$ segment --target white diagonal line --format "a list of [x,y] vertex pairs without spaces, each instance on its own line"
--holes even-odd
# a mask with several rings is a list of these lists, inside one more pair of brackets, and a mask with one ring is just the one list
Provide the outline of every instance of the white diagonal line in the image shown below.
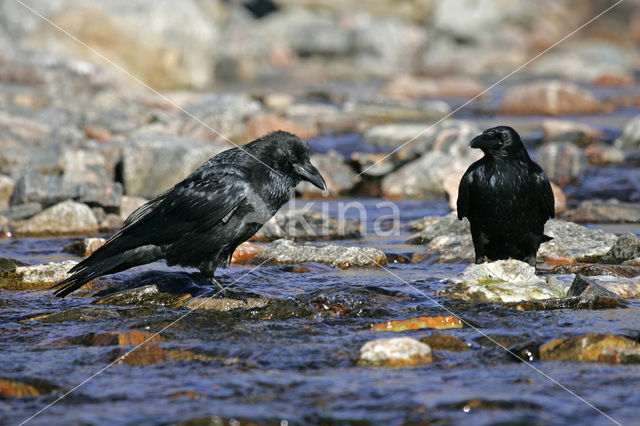
[[[22,426],[48,409],[63,399],[76,390],[95,378],[106,370],[122,360],[127,356],[144,345],[157,336],[186,317],[204,304],[204,300],[201,299],[197,305],[190,310],[147,338],[142,342],[127,352],[123,355],[118,357],[113,361],[90,376],[85,379],[80,383],[69,390],[52,402],[45,406],[29,417],[21,422],[20,422],[18,426]],[[264,261],[247,272],[231,283],[216,292],[212,297],[216,296],[225,290],[269,261],[274,259],[273,258],[269,258]],[[211,294],[215,289],[194,297],[189,300],[194,300]]]
[[15,0],[15,1],[34,14],[88,50],[102,59],[115,68],[128,76],[167,102],[215,134],[221,137],[248,155],[264,165],[278,175],[280,175],[278,172],[258,158],[220,133],[197,117],[180,106],[168,97],[153,88],[136,76],[106,56],[96,49],[88,45],[66,30],[50,20],[21,0]]
[[485,89],[431,125],[423,130],[415,136],[405,142],[391,152],[379,159],[359,173],[358,177],[373,167],[398,151],[408,144],[412,142],[419,137],[433,128],[437,125],[486,93],[493,88],[500,84],[511,76],[516,73],[548,52],[558,45],[566,40],[618,5],[625,0],[618,0],[618,1],[582,25],[527,61]]
[[418,288],[402,278],[389,269],[382,265],[372,258],[373,262],[390,274],[425,297],[434,304],[457,318],[466,325],[485,337],[510,354],[564,390],[592,408],[596,411],[604,416],[616,425],[622,426],[622,424],[608,415],[591,403],[570,389],[563,385],[551,376],[533,365],[519,356],[509,349],[478,328],[464,320],[452,310],[440,303]]

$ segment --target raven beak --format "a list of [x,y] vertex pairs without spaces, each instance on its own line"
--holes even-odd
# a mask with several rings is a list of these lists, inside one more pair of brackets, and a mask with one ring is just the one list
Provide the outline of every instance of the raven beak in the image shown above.
[[499,147],[499,143],[496,139],[490,138],[485,138],[485,135],[481,134],[472,139],[468,146],[471,148],[475,148],[483,150],[483,151],[491,149],[495,149]]
[[318,170],[308,161],[304,166],[296,164],[294,167],[296,171],[301,178],[311,183],[323,191],[327,189],[326,184],[322,176]]

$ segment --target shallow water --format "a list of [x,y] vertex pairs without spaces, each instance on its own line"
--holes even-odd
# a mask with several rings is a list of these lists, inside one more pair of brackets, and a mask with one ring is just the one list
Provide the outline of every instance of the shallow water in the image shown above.
[[[113,357],[114,346],[50,345],[56,339],[94,332],[136,330],[158,331],[177,320],[161,334],[168,340],[159,344],[166,349],[188,349],[212,358],[208,360],[179,360],[144,366],[114,364],[33,419],[29,424],[172,424],[192,420],[194,425],[213,416],[265,423],[384,424],[608,424],[612,421],[570,392],[574,393],[623,424],[637,423],[639,367],[586,363],[533,361],[530,365],[515,361],[495,340],[506,347],[587,333],[616,333],[640,337],[640,301],[631,301],[629,308],[599,311],[564,310],[519,312],[491,304],[454,303],[435,295],[443,285],[440,280],[458,273],[467,265],[426,262],[412,264],[392,264],[383,268],[339,270],[322,266],[308,272],[293,272],[289,267],[262,267],[247,275],[252,266],[232,266],[221,272],[225,283],[237,280],[236,289],[292,302],[291,316],[266,320],[245,313],[197,311],[156,307],[142,313],[130,307],[99,307],[119,314],[115,317],[51,323],[40,321],[21,322],[26,316],[89,304],[93,298],[75,297],[59,300],[46,291],[0,292],[0,299],[8,301],[0,312],[0,376],[33,377],[49,381],[61,388],[45,396],[0,400],[0,417],[3,424],[17,424],[104,368]],[[468,343],[470,349],[462,352],[436,351],[434,364],[401,369],[356,367],[354,363],[361,345],[370,339],[399,336],[395,333],[370,331],[371,325],[391,320],[448,313],[457,315],[477,326],[444,331]],[[0,257],[13,257],[30,264],[72,257],[59,251],[70,239],[25,239],[0,241]],[[409,233],[401,229],[400,234],[379,238],[367,236],[362,240],[337,243],[377,246],[389,252],[410,254],[425,248],[403,244]],[[442,214],[448,211],[444,200],[400,201],[403,222],[428,214]],[[377,200],[362,200],[367,207],[367,230],[375,219]],[[148,269],[170,270],[158,263],[119,274],[126,278]],[[430,334],[427,329],[400,333],[418,338]],[[341,200],[331,200],[328,211],[335,212]]]

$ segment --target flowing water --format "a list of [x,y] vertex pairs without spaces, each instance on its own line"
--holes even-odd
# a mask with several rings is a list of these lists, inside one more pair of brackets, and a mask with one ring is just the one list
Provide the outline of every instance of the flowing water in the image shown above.
[[[207,424],[214,415],[228,422],[284,424],[322,423],[327,424],[608,424],[612,422],[589,404],[624,424],[636,423],[640,398],[637,388],[640,367],[553,361],[518,362],[497,344],[510,348],[585,333],[616,333],[640,338],[640,303],[633,300],[627,309],[592,311],[588,310],[518,311],[493,304],[455,303],[435,295],[443,279],[459,273],[466,265],[433,263],[428,260],[418,263],[395,263],[383,268],[337,270],[322,266],[299,270],[280,266],[264,266],[250,273],[251,266],[232,266],[223,271],[223,282],[237,281],[235,289],[287,301],[288,305],[270,316],[248,311],[217,312],[167,308],[103,307],[72,320],[59,322],[23,321],[34,314],[88,306],[93,298],[71,297],[61,300],[44,291],[0,292],[0,376],[39,378],[60,387],[44,396],[0,400],[0,416],[6,424],[17,424],[95,374],[93,378],[31,420],[28,424]],[[360,346],[370,339],[398,336],[391,332],[370,331],[372,325],[395,319],[448,314],[457,315],[477,326],[445,331],[468,343],[468,351],[436,351],[434,364],[408,368],[367,368],[354,366]],[[170,324],[161,334],[166,340],[159,345],[168,350],[188,350],[202,357],[138,366],[117,363],[106,368],[114,357],[114,346],[54,345],[57,339],[107,331],[143,330],[158,331]],[[19,239],[0,242],[0,257],[12,257],[31,264],[71,257],[60,251],[71,239]],[[348,245],[369,245],[400,254],[424,251],[423,247],[403,244],[409,234],[403,230],[397,235],[339,242]],[[448,210],[444,200],[399,201],[403,221],[429,214],[442,214]],[[369,214],[368,229],[375,218],[377,200],[362,200]],[[158,263],[119,274],[127,278],[148,269],[169,270]],[[418,338],[430,334],[428,330],[403,331],[402,335]],[[332,213],[345,199],[328,202]]]

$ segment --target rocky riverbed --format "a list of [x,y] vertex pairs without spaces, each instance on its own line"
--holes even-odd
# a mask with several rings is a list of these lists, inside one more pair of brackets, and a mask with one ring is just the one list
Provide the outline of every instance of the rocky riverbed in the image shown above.
[[[640,369],[640,90],[637,85],[638,50],[617,39],[639,41],[639,19],[627,5],[462,108],[458,108],[481,91],[599,11],[593,4],[484,1],[483,13],[472,13],[466,1],[413,2],[410,9],[392,2],[274,2],[212,2],[184,1],[180,9],[167,2],[63,2],[30,1],[30,5],[161,92],[153,93],[69,41],[16,2],[0,2],[0,375],[0,419],[15,425],[55,403],[29,421],[35,424],[454,424],[603,424],[636,422]],[[195,271],[155,263],[95,280],[67,299],[57,299],[46,289],[66,276],[68,269],[100,247],[133,210],[181,179],[213,155],[277,129],[289,130],[310,141],[313,162],[326,178],[327,193],[302,183],[291,201],[249,241],[238,248],[228,268],[219,270],[222,293]],[[519,130],[531,155],[544,167],[554,184],[556,215],[544,231],[554,239],[539,248],[537,269],[513,260],[472,266],[473,249],[467,221],[459,221],[454,211],[459,178],[479,154],[466,146],[483,128],[506,123]],[[147,32],[129,30],[148,22]]]

